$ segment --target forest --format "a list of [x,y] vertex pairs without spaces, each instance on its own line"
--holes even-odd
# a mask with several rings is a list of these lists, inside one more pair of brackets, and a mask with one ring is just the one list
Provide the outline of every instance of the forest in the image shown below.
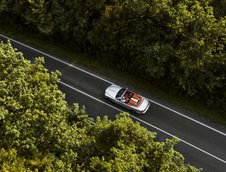
[[110,67],[115,67],[120,70],[140,78],[146,82],[150,83],[154,82],[174,89],[179,94],[187,96],[209,106],[213,106],[219,110],[226,111],[226,52],[225,48],[226,40],[226,19],[225,15],[226,7],[226,0],[125,0],[100,0],[96,1],[90,0],[36,0],[22,0],[18,1],[14,0],[0,0],[0,19],[2,24],[7,24],[9,21],[27,28],[32,32],[41,34],[47,37],[50,36],[67,43],[70,48],[78,48],[85,53],[91,58],[102,62]]
[[84,107],[75,103],[69,106],[65,99],[65,95],[59,89],[57,83],[59,82],[61,74],[59,71],[49,72],[44,66],[44,57],[36,57],[34,61],[30,61],[25,59],[22,53],[13,48],[10,42],[6,43],[1,42],[0,45],[0,146],[0,171],[5,172],[19,172],[44,171],[65,172],[80,171],[133,172],[145,171],[158,172],[197,172],[201,170],[196,168],[189,164],[186,164],[183,155],[175,150],[174,146],[180,141],[176,138],[167,139],[161,142],[157,141],[157,134],[149,131],[138,123],[133,121],[126,112],[117,115],[115,120],[109,120],[106,116],[93,119],[87,115]]

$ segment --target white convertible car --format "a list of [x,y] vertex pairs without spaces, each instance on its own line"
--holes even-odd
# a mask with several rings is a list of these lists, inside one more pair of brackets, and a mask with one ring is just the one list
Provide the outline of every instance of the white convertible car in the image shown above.
[[144,97],[129,90],[127,89],[129,88],[123,88],[117,85],[110,85],[105,91],[105,98],[110,100],[118,104],[123,106],[128,109],[140,114],[142,114],[146,113],[150,105],[150,102]]

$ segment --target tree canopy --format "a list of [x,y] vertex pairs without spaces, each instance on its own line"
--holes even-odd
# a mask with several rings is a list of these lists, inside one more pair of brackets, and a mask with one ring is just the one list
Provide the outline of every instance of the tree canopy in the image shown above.
[[212,0],[211,3],[214,8],[214,12],[215,11],[217,17],[222,17],[226,16],[226,0]]
[[141,126],[138,122],[134,122],[126,113],[119,114],[114,121],[108,119],[106,116],[102,119],[99,117],[92,119],[86,114],[84,107],[74,103],[71,107],[67,104],[64,93],[60,91],[57,84],[60,78],[60,71],[50,72],[43,66],[45,60],[41,57],[37,57],[34,61],[29,61],[9,43],[0,43],[0,147],[0,171],[7,171],[17,172],[28,171],[69,171],[129,171],[162,171],[195,172],[200,170],[184,162],[184,157],[178,152],[174,150],[174,146],[179,140],[175,138],[168,139],[163,142],[156,141],[156,133],[151,132]]
[[108,64],[142,79],[150,83],[154,81],[160,85],[165,85],[170,86],[179,93],[188,95],[208,105],[214,105],[217,109],[226,110],[226,83],[225,78],[226,68],[225,64],[226,56],[225,48],[226,40],[226,23],[225,10],[226,12],[225,0],[179,0],[135,0],[116,0],[112,1],[106,0],[97,0],[99,1],[88,0],[84,1],[80,0],[62,0],[58,1],[52,0],[42,0],[38,1],[30,0],[10,1],[2,0],[0,3],[0,14],[1,22],[7,24],[7,22],[13,20],[15,24],[24,26],[44,35],[59,38],[63,41],[70,42],[68,46],[75,45],[85,52],[89,53],[91,57]]

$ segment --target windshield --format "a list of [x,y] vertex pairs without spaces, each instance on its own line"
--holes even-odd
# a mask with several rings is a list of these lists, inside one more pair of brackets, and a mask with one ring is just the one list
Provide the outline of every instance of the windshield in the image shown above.
[[116,99],[120,98],[124,93],[126,90],[127,89],[123,88],[119,90],[116,96]]

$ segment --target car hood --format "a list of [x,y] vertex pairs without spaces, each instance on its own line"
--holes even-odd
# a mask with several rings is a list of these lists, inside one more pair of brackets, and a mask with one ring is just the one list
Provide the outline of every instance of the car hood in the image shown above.
[[105,91],[105,95],[109,97],[115,98],[116,96],[116,95],[121,88],[121,87],[116,85],[112,85],[108,87]]
[[148,107],[150,102],[149,103],[148,99],[143,97],[143,100],[139,107],[137,109],[141,111],[147,108]]

